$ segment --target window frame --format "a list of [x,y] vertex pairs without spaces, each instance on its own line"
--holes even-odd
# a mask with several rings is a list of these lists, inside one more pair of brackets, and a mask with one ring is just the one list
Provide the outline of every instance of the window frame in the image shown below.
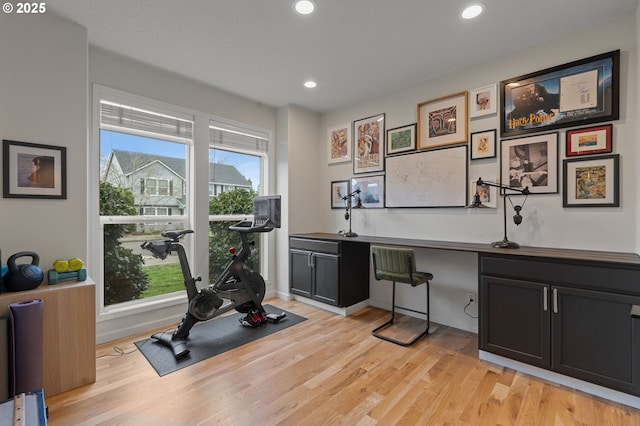
[[[90,164],[101,164],[100,151],[100,130],[105,130],[185,144],[186,156],[186,178],[183,188],[187,199],[186,214],[169,216],[163,215],[144,216],[139,214],[135,216],[99,216],[99,183],[101,178],[102,164],[90,177],[90,189],[89,211],[90,267],[92,272],[98,279],[98,283],[103,283],[104,265],[104,250],[102,241],[105,224],[142,224],[162,222],[182,223],[185,228],[195,229],[194,212],[194,185],[190,184],[194,162],[195,131],[191,140],[129,129],[125,130],[109,125],[101,126],[101,102],[104,100],[130,106],[141,109],[194,122],[194,131],[196,112],[176,106],[100,85],[94,83],[92,94],[92,138],[89,149]],[[140,313],[178,304],[183,304],[186,299],[186,294],[175,293],[130,301],[113,305],[105,306],[104,286],[99,284],[96,287],[96,312],[98,321],[116,318],[129,313]],[[190,263],[193,264],[194,241],[186,241],[185,245]],[[145,184],[144,195],[148,195]]]

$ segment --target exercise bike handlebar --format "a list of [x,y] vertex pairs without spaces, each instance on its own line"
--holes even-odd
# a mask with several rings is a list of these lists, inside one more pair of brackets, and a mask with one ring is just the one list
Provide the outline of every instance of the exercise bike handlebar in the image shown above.
[[[189,234],[195,232],[192,230],[181,230],[179,231],[164,231],[160,234],[164,237],[168,238],[168,240],[161,241],[146,241],[141,244],[141,248],[148,250],[157,258],[164,260],[172,250],[171,245],[173,243],[177,243],[185,234]],[[242,220],[228,227],[229,230],[235,231],[243,234],[269,232],[276,228],[270,225],[273,225],[269,218],[264,223],[253,227],[253,222],[249,220]]]
[[236,231],[240,233],[250,233],[269,232],[276,228],[272,227],[272,223],[270,219],[266,219],[264,223],[259,225],[253,226],[253,222],[250,220],[244,220],[240,221],[235,224],[228,227],[229,231],[230,230]]

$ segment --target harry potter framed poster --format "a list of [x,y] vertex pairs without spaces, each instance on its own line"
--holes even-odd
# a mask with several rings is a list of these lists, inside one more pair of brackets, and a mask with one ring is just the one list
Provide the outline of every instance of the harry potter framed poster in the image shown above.
[[501,108],[501,136],[504,137],[615,120],[619,119],[619,64],[620,50],[614,51],[573,62],[503,81],[500,84]]

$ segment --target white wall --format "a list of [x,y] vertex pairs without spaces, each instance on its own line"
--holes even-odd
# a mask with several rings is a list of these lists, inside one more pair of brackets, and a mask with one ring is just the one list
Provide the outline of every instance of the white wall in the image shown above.
[[[564,154],[564,130],[559,133],[559,194],[530,195],[523,211],[524,221],[517,228],[509,218],[514,214],[509,206],[508,238],[524,245],[633,252],[637,250],[637,229],[638,197],[636,170],[638,162],[637,141],[637,59],[634,15],[574,34],[437,78],[322,116],[320,138],[323,144],[327,127],[386,112],[386,130],[416,122],[417,103],[465,90],[469,90],[542,69],[617,49],[621,50],[620,120],[613,123],[614,153],[621,154],[621,208],[563,208],[561,171]],[[372,209],[353,212],[353,230],[362,235],[371,235],[487,243],[503,239],[503,211],[500,199],[498,210],[453,208],[391,209]],[[476,331],[475,322],[462,313],[467,291],[477,291],[477,260],[461,254],[422,251],[418,261],[426,270],[434,273],[432,310],[434,321]],[[326,196],[317,207],[325,211],[324,227],[316,226],[317,231],[336,232],[346,226],[342,211],[331,210],[328,202],[330,182],[353,177],[352,165],[347,163],[324,166],[322,179],[308,179],[303,184],[313,185],[313,190]],[[498,159],[473,161],[469,167],[469,181],[480,177],[489,180],[499,178],[500,168]],[[389,308],[389,291],[373,280],[371,286],[371,304]],[[499,128],[499,115],[470,120],[470,132]]]
[[[622,156],[621,208],[562,209],[561,194],[531,196],[526,205],[523,225],[509,228],[509,238],[527,245],[569,247],[621,251],[640,251],[638,224],[638,190],[636,170],[640,164],[637,141],[638,56],[636,52],[636,17],[630,16],[517,53],[444,76],[320,117],[291,105],[277,110],[91,47],[88,53],[86,29],[48,15],[22,16],[0,14],[0,137],[68,147],[68,200],[38,200],[0,199],[2,250],[4,258],[17,251],[30,250],[38,252],[45,267],[58,257],[87,256],[87,228],[88,176],[97,170],[88,162],[89,96],[93,82],[202,112],[217,115],[273,131],[276,143],[274,191],[283,195],[283,227],[277,236],[276,293],[288,297],[287,233],[316,231],[335,232],[346,227],[342,211],[329,209],[329,182],[353,176],[351,164],[326,165],[326,129],[331,126],[385,112],[387,129],[415,122],[417,103],[466,89],[471,89],[519,75],[615,49],[622,49],[621,96],[621,120],[614,122],[614,150]],[[502,238],[502,209],[486,212],[451,209],[376,209],[354,212],[353,229],[361,234],[467,241],[487,242]],[[476,322],[462,312],[467,292],[476,290],[477,266],[474,255],[418,250],[418,266],[435,274],[432,290],[433,321],[475,331]],[[158,325],[157,317],[126,318],[112,326],[133,332]],[[483,160],[470,165],[470,178],[498,176],[498,160]],[[388,290],[373,281],[371,303],[388,307]],[[471,121],[470,131],[499,128],[498,116]],[[101,340],[118,337],[100,325]],[[183,305],[170,315],[182,315]],[[176,322],[174,318],[167,316],[164,323]]]
[[[87,32],[83,27],[48,15],[32,15],[0,14],[0,120],[0,139],[67,147],[67,200],[61,200],[0,198],[0,246],[3,264],[9,255],[21,251],[33,251],[39,254],[41,269],[52,269],[52,262],[57,258],[69,259],[74,256],[87,260],[87,164]],[[25,258],[18,263],[27,263],[31,259]]]

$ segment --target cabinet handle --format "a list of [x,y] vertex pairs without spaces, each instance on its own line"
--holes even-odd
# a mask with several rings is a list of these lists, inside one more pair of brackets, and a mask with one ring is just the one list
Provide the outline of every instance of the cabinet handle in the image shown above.
[[543,309],[545,312],[548,311],[548,287],[545,286],[543,289]]
[[553,290],[553,309],[554,313],[558,314],[558,305],[557,290],[555,287]]
[[314,263],[314,257],[312,253],[309,253],[308,256],[308,266],[312,268],[315,266]]

